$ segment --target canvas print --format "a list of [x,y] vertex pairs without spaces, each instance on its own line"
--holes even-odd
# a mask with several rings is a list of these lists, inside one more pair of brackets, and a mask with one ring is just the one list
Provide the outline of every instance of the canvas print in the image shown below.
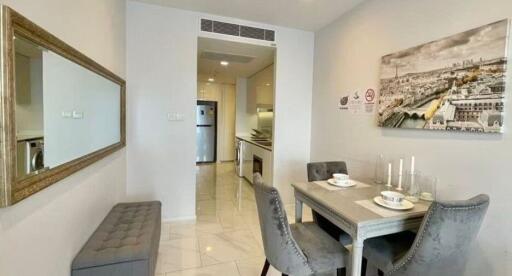
[[380,83],[381,83],[378,114],[378,123],[380,127],[465,131],[491,133],[502,133],[503,126],[507,60],[506,59],[509,20],[503,20],[442,39],[382,57]]

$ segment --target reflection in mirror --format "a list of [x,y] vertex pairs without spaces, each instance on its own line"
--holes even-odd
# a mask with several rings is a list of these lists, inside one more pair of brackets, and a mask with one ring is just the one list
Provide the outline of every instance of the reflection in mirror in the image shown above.
[[15,110],[17,149],[17,178],[22,178],[58,166],[114,144],[121,142],[121,86],[116,83],[26,39],[17,34],[14,44],[15,50],[15,80],[16,106]]

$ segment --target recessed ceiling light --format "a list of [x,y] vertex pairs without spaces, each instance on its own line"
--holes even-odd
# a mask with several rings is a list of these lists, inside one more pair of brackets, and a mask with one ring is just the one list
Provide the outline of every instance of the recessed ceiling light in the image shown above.
[[211,77],[209,78],[208,79],[209,82],[213,82],[216,80],[212,77]]
[[222,61],[219,63],[223,66],[228,66],[229,64],[229,62],[227,61]]
[[270,83],[266,83],[266,86],[271,86],[271,84]]

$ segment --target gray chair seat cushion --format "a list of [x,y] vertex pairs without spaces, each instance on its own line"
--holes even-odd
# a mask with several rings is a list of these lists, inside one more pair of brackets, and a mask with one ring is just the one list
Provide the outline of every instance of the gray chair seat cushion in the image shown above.
[[94,267],[144,260],[150,260],[151,263],[155,262],[159,244],[161,227],[161,203],[156,201],[151,202],[125,203],[117,204],[111,211],[93,234],[75,258],[72,264],[72,269],[77,270]]
[[347,249],[338,241],[333,238],[319,227],[316,223],[310,222],[309,223],[291,224],[290,227],[293,237],[307,258],[307,261],[315,272],[327,271],[345,267],[347,263],[346,259],[349,253]]
[[413,244],[416,234],[409,231],[369,239],[364,242],[363,252],[363,256],[369,260],[382,271],[388,271],[392,269],[394,262],[398,260],[406,254]]

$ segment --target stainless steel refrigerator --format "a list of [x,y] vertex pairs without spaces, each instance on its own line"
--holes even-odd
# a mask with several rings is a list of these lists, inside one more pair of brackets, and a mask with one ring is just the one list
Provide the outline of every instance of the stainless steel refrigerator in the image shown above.
[[216,135],[217,107],[217,103],[212,101],[198,101],[196,111],[196,146],[197,144],[196,162],[200,163],[215,162],[216,160]]

